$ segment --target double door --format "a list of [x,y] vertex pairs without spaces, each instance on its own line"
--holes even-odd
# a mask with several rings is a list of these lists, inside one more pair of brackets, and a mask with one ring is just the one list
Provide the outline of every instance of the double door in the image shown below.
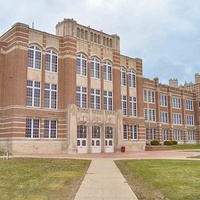
[[[88,153],[88,148],[89,150],[88,144],[88,140],[87,127],[83,125],[78,125],[77,128],[77,149],[78,153]],[[91,153],[101,153],[102,151],[102,142],[103,140],[101,132],[101,128],[98,126],[92,126],[92,130],[91,145]],[[114,152],[114,145],[113,132],[113,128],[111,127],[105,127],[105,135],[103,147],[104,147],[106,153],[113,152]]]

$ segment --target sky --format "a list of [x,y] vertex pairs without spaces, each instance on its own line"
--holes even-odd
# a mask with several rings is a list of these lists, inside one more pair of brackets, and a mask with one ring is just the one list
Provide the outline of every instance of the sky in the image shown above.
[[2,0],[0,3],[0,36],[8,30],[17,22],[25,23],[31,27],[34,21],[34,28],[48,33],[55,34],[55,28],[56,24],[66,18],[73,18],[78,23],[104,32],[110,34],[117,34],[120,38],[121,54],[134,58],[141,58],[143,61],[143,73],[144,77],[151,79],[158,77],[160,82],[164,84],[168,84],[169,79],[173,79],[177,78],[180,84],[195,82],[194,78],[196,73],[200,73],[200,13],[199,9],[200,5],[200,0],[108,0],[18,0]]

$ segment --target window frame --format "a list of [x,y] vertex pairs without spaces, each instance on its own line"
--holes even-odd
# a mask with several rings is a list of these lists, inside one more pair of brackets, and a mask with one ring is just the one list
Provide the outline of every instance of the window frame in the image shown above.
[[100,79],[101,75],[101,68],[99,59],[98,59],[95,57],[94,56],[91,60],[91,64],[90,69],[91,67],[90,71],[91,73],[90,74],[91,78],[98,79]]
[[105,62],[104,60],[103,67],[104,81],[107,81],[112,82],[113,73],[112,66],[111,61],[110,63],[107,59]]
[[42,50],[36,45],[30,45],[28,48],[28,68],[37,70],[41,70],[42,66]]
[[186,115],[186,124],[189,126],[194,126],[194,116],[192,115]]
[[133,96],[129,96],[130,108],[129,107],[130,111],[130,116],[133,117],[137,117],[137,98]]
[[121,104],[122,114],[123,116],[127,116],[127,96],[125,95],[121,95]]
[[[82,108],[87,108],[88,104],[87,93],[87,88],[82,86],[76,86],[76,106]],[[79,94],[80,96],[80,104],[79,101],[77,99]],[[80,88],[80,91],[77,91],[78,88]]]
[[91,88],[90,97],[91,104],[91,108],[96,109],[101,109],[101,93],[100,89],[95,89]]
[[155,103],[155,92],[153,91],[148,91],[148,102],[151,103]]
[[[57,84],[47,83],[45,83],[44,94],[44,108],[49,109],[57,109],[58,97],[58,88]],[[49,88],[45,87],[48,85],[49,85]],[[53,89],[53,87],[54,85],[56,89]],[[46,97],[47,95],[49,98],[48,100]],[[55,99],[52,98],[55,96]],[[55,102],[53,105],[54,100]],[[55,105],[55,107],[52,106]],[[46,106],[47,105],[49,106]]]
[[125,87],[127,82],[126,71],[127,70],[123,67],[122,66],[120,70],[121,80],[121,86],[124,86]]
[[130,125],[130,132],[131,130],[130,139],[133,140],[138,140],[138,126],[136,125]]
[[129,72],[129,87],[132,88],[136,88],[136,74],[132,68]]
[[195,139],[195,131],[193,130],[188,130],[187,133],[187,140],[190,141],[194,141]]
[[163,107],[167,107],[168,103],[168,100],[166,95],[160,94],[160,106]]
[[181,109],[181,98],[176,97],[172,97],[172,108]]
[[156,110],[154,109],[150,109],[144,108],[143,113],[144,111],[144,117],[145,121],[156,122]]
[[[44,138],[51,139],[56,139],[57,137],[57,120],[51,120],[45,119],[44,121]],[[52,128],[53,122],[55,122],[55,129],[53,126]],[[55,134],[55,137],[51,137],[54,135],[52,134]],[[46,123],[48,122],[48,124],[45,124]],[[54,130],[54,133],[51,133],[53,132]],[[47,126],[48,125],[48,128]],[[46,137],[47,136],[49,137]]]
[[[27,118],[26,121],[26,127],[25,138],[36,139],[40,139],[40,119],[32,118]],[[34,134],[38,134],[36,136],[38,137],[34,137]],[[38,124],[38,127],[34,126]],[[30,125],[32,126],[27,126]]]
[[172,113],[172,123],[178,125],[182,125],[182,115],[179,113]]
[[123,125],[123,140],[128,140],[128,125],[124,124]]
[[107,110],[112,111],[113,109],[113,92],[111,91],[104,91],[104,109]]
[[183,134],[182,130],[176,129],[174,131],[174,140],[178,141],[182,141],[183,139]]
[[[52,49],[48,49],[46,52],[45,65],[45,70],[49,72],[56,73],[58,73],[58,56],[57,52]],[[54,62],[55,61],[57,62]]]
[[[41,82],[37,81],[29,80],[27,80],[26,93],[26,107],[33,107],[40,108],[41,106]],[[39,87],[37,86],[38,84],[39,86]],[[31,105],[29,104],[30,102],[31,104]]]
[[191,100],[186,99],[185,102],[185,109],[188,110],[193,111],[194,105],[193,101]]
[[87,58],[82,54],[78,54],[76,58],[76,75],[83,76],[83,77],[87,77]]
[[168,112],[161,111],[161,121],[163,124],[167,124],[168,122]]
[[162,129],[162,135],[163,141],[165,141],[169,140],[169,131],[166,129]]

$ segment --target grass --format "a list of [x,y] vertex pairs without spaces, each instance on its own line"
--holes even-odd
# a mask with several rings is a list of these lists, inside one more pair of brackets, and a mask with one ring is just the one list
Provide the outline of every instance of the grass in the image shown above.
[[82,160],[53,159],[46,159],[24,158],[19,158],[21,159],[0,160],[0,199],[3,200],[13,199],[18,200],[54,200],[73,199],[89,166],[90,161]]
[[173,145],[172,148],[174,150],[186,150],[199,149],[200,151],[200,144],[184,144],[186,145],[182,144],[184,145]]
[[200,196],[200,192],[199,188],[200,184],[200,175],[199,166],[200,162],[195,160],[194,161],[176,160],[124,160],[120,161],[115,161],[118,167],[119,168],[138,198],[139,199],[147,200],[164,199],[177,200],[181,199],[188,200],[198,200]]
[[200,156],[189,156],[191,157],[187,157],[189,158],[200,159]]

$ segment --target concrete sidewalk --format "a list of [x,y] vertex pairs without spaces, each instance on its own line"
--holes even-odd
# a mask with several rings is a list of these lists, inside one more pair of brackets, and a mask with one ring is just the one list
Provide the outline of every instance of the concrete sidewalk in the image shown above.
[[137,200],[137,198],[129,186],[121,173],[116,166],[113,160],[103,159],[96,159],[92,160],[91,164],[81,185],[75,198],[75,200],[87,200],[85,199],[94,200]]

